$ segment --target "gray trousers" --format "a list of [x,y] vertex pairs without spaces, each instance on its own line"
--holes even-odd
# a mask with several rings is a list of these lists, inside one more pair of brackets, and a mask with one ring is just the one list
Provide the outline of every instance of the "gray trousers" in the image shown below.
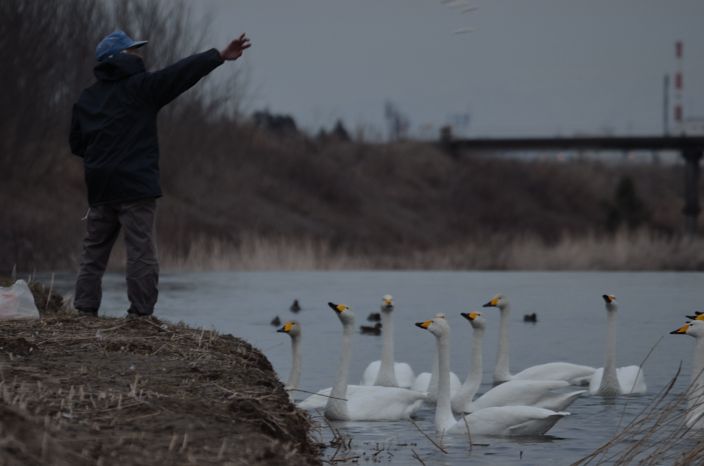
[[154,234],[156,207],[156,199],[146,199],[133,202],[102,205],[90,208],[86,221],[86,235],[84,239],[79,272],[76,284],[74,303],[76,309],[86,312],[97,312],[100,306],[102,295],[102,278],[107,265],[111,251],[121,228],[124,228],[124,236],[127,259],[126,279],[130,307],[128,312],[143,315],[151,315],[158,298],[158,279],[159,271]]

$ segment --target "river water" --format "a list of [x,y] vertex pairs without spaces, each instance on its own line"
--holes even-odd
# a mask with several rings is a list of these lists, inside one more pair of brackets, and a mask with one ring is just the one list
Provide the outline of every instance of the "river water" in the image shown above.
[[[654,396],[671,380],[681,360],[685,364],[674,390],[681,392],[689,379],[693,339],[668,334],[683,323],[685,314],[702,309],[702,273],[515,272],[329,271],[321,272],[227,272],[162,274],[157,316],[243,337],[264,352],[285,382],[291,363],[289,336],[277,332],[270,322],[277,315],[283,321],[294,318],[302,324],[303,374],[301,388],[312,392],[332,385],[339,357],[340,322],[326,304],[330,301],[347,304],[355,311],[358,325],[365,324],[368,313],[378,311],[383,294],[394,296],[395,360],[409,362],[416,372],[430,371],[434,347],[434,338],[412,324],[443,311],[451,324],[451,367],[463,381],[469,366],[471,327],[458,313],[479,310],[488,321],[484,345],[484,382],[480,394],[490,388],[497,343],[499,311],[480,307],[496,293],[502,293],[511,301],[511,369],[514,373],[533,364],[560,360],[599,367],[603,366],[606,331],[606,315],[601,294],[614,294],[619,302],[617,360],[619,365],[640,364],[654,347],[643,365],[649,394],[608,400],[593,396],[583,396],[568,408],[572,415],[561,420],[544,439],[474,439],[478,444],[470,452],[466,436],[451,436],[442,440],[447,453],[443,453],[409,422],[333,423],[343,436],[351,439],[351,450],[339,452],[337,458],[359,457],[360,463],[421,464],[413,455],[430,465],[473,464],[568,464],[594,451],[651,402]],[[356,384],[368,362],[380,358],[382,337],[359,335],[354,338],[350,382]],[[121,316],[128,307],[124,279],[119,273],[105,276],[102,314]],[[426,433],[433,435],[433,409],[422,409],[416,423]],[[56,287],[62,291],[70,291],[72,276],[59,276]],[[332,431],[320,420],[320,440],[327,443],[332,437]],[[293,299],[298,299],[303,309],[296,315],[288,310]],[[537,313],[538,323],[523,323],[523,314]]]

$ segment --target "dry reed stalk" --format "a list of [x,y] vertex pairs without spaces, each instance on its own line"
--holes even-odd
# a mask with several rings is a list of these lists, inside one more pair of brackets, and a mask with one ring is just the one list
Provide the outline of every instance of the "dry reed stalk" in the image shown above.
[[687,427],[684,421],[687,409],[699,408],[699,405],[686,407],[692,395],[693,384],[689,384],[685,392],[669,397],[681,370],[681,364],[669,384],[658,393],[653,401],[622,430],[591,454],[577,461],[573,465],[586,465],[594,461],[598,464],[626,465],[636,463],[644,465],[671,464],[704,464],[704,432]]
[[439,450],[445,454],[448,454],[447,450],[440,445],[436,442],[421,429],[420,428],[412,419],[409,419],[409,422],[415,426],[418,431],[422,434]]
[[176,270],[315,270],[404,269],[431,269],[456,270],[477,269],[500,270],[700,270],[704,263],[704,239],[677,237],[668,238],[643,230],[633,232],[620,231],[610,236],[591,233],[580,235],[564,235],[557,242],[548,244],[538,237],[529,235],[517,236],[504,235],[491,241],[473,240],[425,250],[410,249],[401,255],[368,254],[336,249],[324,240],[305,239],[263,238],[247,235],[238,245],[215,239],[197,239],[192,242],[186,256],[167,251],[162,252],[164,268]]
[[413,449],[411,447],[412,457],[415,459],[422,465],[425,466],[426,464],[420,457],[417,452]]
[[326,395],[315,392],[305,390],[301,389],[289,389],[286,391],[294,391],[301,392],[309,394],[316,395],[323,397],[336,399],[339,400],[348,401],[348,400],[344,398],[334,397],[330,395]]

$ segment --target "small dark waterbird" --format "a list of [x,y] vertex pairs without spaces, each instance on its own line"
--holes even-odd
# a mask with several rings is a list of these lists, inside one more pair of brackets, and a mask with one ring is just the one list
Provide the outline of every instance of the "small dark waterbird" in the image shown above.
[[299,299],[294,299],[294,300],[289,309],[290,309],[291,312],[297,313],[302,309],[298,300]]

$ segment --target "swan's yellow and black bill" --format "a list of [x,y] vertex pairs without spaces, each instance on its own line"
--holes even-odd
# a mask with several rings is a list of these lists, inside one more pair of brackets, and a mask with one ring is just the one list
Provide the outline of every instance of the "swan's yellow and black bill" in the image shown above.
[[688,318],[694,320],[704,320],[704,314],[703,314],[699,312],[695,312],[695,315],[693,316],[690,315],[686,316]]
[[616,299],[617,298],[613,295],[603,294],[602,297],[607,304],[609,304],[615,301]]
[[687,329],[689,328],[690,324],[685,324],[677,329],[670,332],[670,334],[686,334]]
[[335,304],[331,302],[328,302],[329,307],[338,313],[341,313],[348,309],[349,309],[349,307],[343,304]]
[[483,305],[482,307],[497,307],[499,302],[501,298],[501,295],[495,295],[492,299]]
[[393,304],[393,298],[392,296],[387,294],[383,298],[383,305],[386,306],[392,306]]
[[288,333],[289,333],[294,326],[295,324],[292,322],[291,321],[284,323],[284,324],[281,328],[277,330],[277,332]]
[[420,328],[424,329],[428,329],[432,323],[432,320],[425,320],[427,321],[420,322],[416,322],[415,325]]
[[477,312],[473,311],[469,313],[461,313],[461,316],[470,321],[472,321],[476,319],[477,317],[481,316],[481,314]]

